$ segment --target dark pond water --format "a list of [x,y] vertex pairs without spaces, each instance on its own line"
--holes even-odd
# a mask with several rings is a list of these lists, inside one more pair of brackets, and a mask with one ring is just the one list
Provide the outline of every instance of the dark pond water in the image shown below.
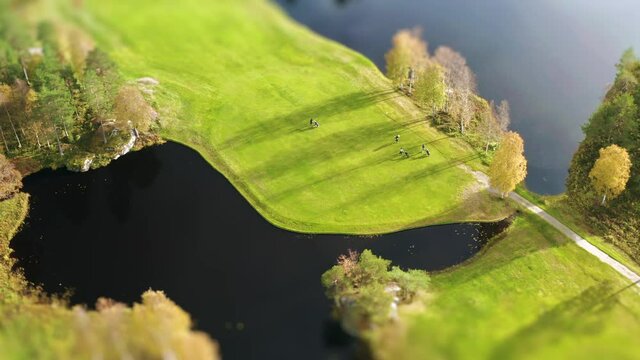
[[325,299],[319,276],[333,264],[338,256],[350,249],[361,250],[367,248],[405,268],[437,270],[462,262],[477,252],[485,240],[503,229],[507,224],[474,224],[439,226],[401,232],[374,238],[299,235],[273,227],[258,214],[222,175],[209,166],[196,152],[177,144],[170,143],[128,155],[105,168],[82,174],[63,171],[44,171],[25,178],[25,190],[32,195],[29,220],[11,244],[28,279],[44,285],[45,290],[55,294],[74,287],[73,302],[91,304],[101,295],[129,303],[138,299],[142,292],[150,288],[163,290],[175,301],[193,315],[198,328],[208,332],[220,342],[225,359],[341,359],[353,356],[353,346],[346,345],[341,334],[330,320],[330,302]]
[[392,35],[400,28],[421,26],[432,50],[439,45],[448,45],[463,53],[477,75],[481,94],[490,99],[508,99],[512,105],[513,128],[524,136],[529,164],[528,186],[538,193],[558,193],[564,191],[564,183],[571,158],[583,136],[580,128],[597,106],[607,86],[613,79],[615,72],[614,66],[625,48],[640,46],[640,1],[634,0],[603,1],[597,0],[351,0],[277,0],[294,18],[317,32],[342,43],[366,55],[383,68],[383,57],[389,46]]

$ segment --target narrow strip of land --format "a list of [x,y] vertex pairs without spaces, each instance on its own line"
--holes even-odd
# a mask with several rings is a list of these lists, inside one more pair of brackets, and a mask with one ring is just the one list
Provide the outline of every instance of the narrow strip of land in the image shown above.
[[640,276],[593,245],[566,226],[542,209],[516,193],[512,192],[508,197],[540,217],[573,241],[580,247],[610,266],[619,273],[639,286],[640,286]]

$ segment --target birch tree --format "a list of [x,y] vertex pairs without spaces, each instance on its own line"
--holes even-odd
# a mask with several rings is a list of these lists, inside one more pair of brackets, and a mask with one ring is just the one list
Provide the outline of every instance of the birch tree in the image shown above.
[[468,66],[464,57],[459,53],[448,47],[440,47],[435,51],[434,60],[445,68],[445,75],[448,99],[447,108],[453,117],[458,123],[459,131],[464,134],[474,115],[473,103],[470,98],[476,91],[476,83],[475,76]]
[[9,108],[12,104],[13,100],[13,90],[9,85],[5,84],[0,84],[0,105],[9,122],[11,128],[14,134],[17,144],[17,148],[22,148],[22,144],[19,137]]
[[592,183],[598,193],[602,194],[601,205],[605,205],[608,198],[612,199],[620,195],[625,189],[630,177],[631,168],[632,164],[627,150],[615,144],[599,150],[599,156],[589,174]]
[[410,30],[406,29],[397,32],[392,41],[393,46],[385,56],[387,73],[387,77],[393,81],[394,85],[401,86],[405,84],[409,79],[411,73],[416,74],[428,61],[429,57],[427,47],[427,43],[421,39],[420,29],[415,29]]
[[488,173],[491,182],[491,186],[498,190],[503,198],[510,192],[514,190],[516,186],[525,179],[527,172],[527,161],[524,155],[524,142],[518,133],[514,132],[508,132],[504,136],[500,145],[489,168]]

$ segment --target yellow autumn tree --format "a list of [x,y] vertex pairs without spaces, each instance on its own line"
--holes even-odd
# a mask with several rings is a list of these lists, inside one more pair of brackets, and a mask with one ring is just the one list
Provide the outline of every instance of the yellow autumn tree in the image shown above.
[[410,30],[406,29],[400,31],[393,37],[392,44],[393,46],[385,56],[387,73],[387,77],[393,81],[394,85],[398,86],[405,83],[409,78],[410,69],[417,73],[428,61],[429,57],[426,43],[421,38],[420,29],[414,29]]
[[601,205],[605,205],[607,198],[611,199],[620,195],[625,189],[630,176],[630,172],[632,164],[627,150],[615,144],[599,150],[599,157],[589,174],[592,183],[598,193],[602,195]]
[[493,161],[488,171],[492,187],[498,190],[503,198],[507,194],[515,189],[516,185],[523,181],[527,174],[527,161],[524,155],[524,141],[518,133],[510,131],[505,134],[499,147],[495,154]]

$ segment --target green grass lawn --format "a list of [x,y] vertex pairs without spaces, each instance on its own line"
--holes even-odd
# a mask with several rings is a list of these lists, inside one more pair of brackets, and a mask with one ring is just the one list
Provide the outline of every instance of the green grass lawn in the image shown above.
[[554,229],[532,214],[524,214],[518,218],[508,233],[495,240],[483,253],[463,266],[432,276],[433,292],[428,296],[424,308],[409,307],[403,310],[401,324],[377,333],[373,345],[381,359],[552,359],[638,359],[636,342],[640,334],[640,295],[637,288],[621,277],[612,269],[575,245]]
[[11,199],[0,202],[0,312],[2,309],[2,305],[8,303],[13,303],[20,300],[18,295],[13,291],[21,285],[20,281],[10,274],[14,262],[10,257],[11,252],[10,245],[10,241],[17,232],[27,215],[29,207],[29,196],[24,193],[20,193]]
[[[471,176],[455,165],[463,162],[480,168],[477,156],[466,144],[444,136],[426,125],[422,115],[410,101],[397,93],[369,60],[337,44],[327,41],[286,19],[282,13],[264,0],[168,1],[139,0],[126,2],[87,0],[84,16],[65,15],[91,32],[101,45],[109,50],[128,78],[151,76],[161,81],[156,100],[163,109],[163,136],[197,149],[209,162],[222,172],[267,219],[279,226],[298,231],[315,232],[374,233],[434,223],[496,218],[508,211],[503,202],[488,199],[486,194],[464,198],[463,193],[474,182]],[[467,264],[433,276],[432,291],[426,297],[424,308],[415,305],[402,308],[402,320],[396,327],[375,333],[372,349],[384,359],[489,358],[638,358],[633,345],[640,334],[640,296],[616,273],[531,214],[520,215],[510,231]],[[429,160],[416,157],[420,144],[428,143],[433,155]],[[411,159],[401,159],[397,153],[401,145],[414,155]],[[312,131],[307,124],[310,117],[316,118],[322,126]],[[395,133],[401,134],[401,144],[392,144]]]
[[[471,199],[463,197],[464,190],[475,182],[469,174],[456,166],[461,163],[479,166],[478,154],[463,142],[446,136],[426,124],[425,115],[408,99],[393,89],[390,83],[368,59],[340,45],[322,38],[289,20],[277,7],[264,0],[187,0],[179,2],[141,0],[121,2],[88,0],[84,15],[72,15],[71,10],[62,12],[89,31],[103,48],[108,50],[129,79],[151,75],[162,83],[156,99],[164,111],[162,136],[195,148],[231,181],[259,212],[275,225],[302,232],[378,233],[429,224],[496,219],[505,216],[505,207],[481,195]],[[430,159],[419,156],[420,146],[424,143],[433,151]],[[319,121],[320,129],[311,129],[308,122],[311,116]],[[413,155],[405,160],[398,154],[401,146]],[[400,144],[393,144],[396,133],[401,135]],[[391,39],[378,39],[386,44]]]
[[613,244],[605,240],[602,236],[598,235],[596,230],[585,221],[580,213],[571,208],[567,202],[566,195],[545,196],[534,193],[528,190],[524,186],[519,186],[516,192],[538,206],[557,219],[565,225],[611,257],[636,273],[640,273],[640,265],[632,259],[629,255]]

